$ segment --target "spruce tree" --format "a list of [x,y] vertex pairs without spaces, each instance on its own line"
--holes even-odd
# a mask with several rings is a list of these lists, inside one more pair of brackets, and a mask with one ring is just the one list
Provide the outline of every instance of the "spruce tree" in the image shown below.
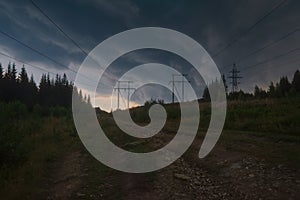
[[294,74],[294,76],[292,82],[292,86],[296,93],[299,94],[300,94],[300,73],[298,69]]
[[3,68],[1,62],[0,64],[0,79],[4,78],[3,77]]
[[27,73],[25,68],[23,64],[23,68],[22,66],[21,71],[19,75],[19,79],[21,84],[25,84],[29,83],[29,81]]

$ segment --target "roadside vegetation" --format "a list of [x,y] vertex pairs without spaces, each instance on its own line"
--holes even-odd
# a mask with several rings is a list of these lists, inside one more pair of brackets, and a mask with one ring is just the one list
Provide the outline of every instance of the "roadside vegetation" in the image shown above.
[[6,199],[29,199],[38,198],[47,188],[40,187],[50,176],[52,167],[56,161],[63,157],[66,152],[73,150],[78,142],[71,118],[70,111],[62,107],[52,108],[42,108],[36,105],[30,112],[25,105],[18,102],[13,103],[0,103],[0,158],[0,184],[1,188],[0,193],[1,198]]
[[[74,88],[72,83],[68,81],[65,75],[61,76],[57,75],[55,79],[50,80],[49,75],[43,75],[38,88],[32,78],[28,78],[25,67],[18,76],[13,64],[4,73],[1,67],[0,88],[0,195],[3,199],[45,199],[45,195],[49,193],[47,186],[52,178],[54,169],[61,164],[66,156],[77,152],[88,157],[82,160],[76,161],[77,157],[73,158],[78,165],[78,170],[83,170],[79,161],[85,162],[87,170],[90,175],[83,176],[82,181],[89,185],[95,185],[95,187],[83,188],[88,193],[98,192],[97,183],[107,180],[116,187],[107,193],[119,199],[120,194],[115,191],[123,189],[117,177],[122,177],[123,182],[127,181],[129,174],[123,175],[101,164],[89,155],[82,145],[77,135],[73,122],[71,110],[71,95]],[[228,110],[223,133],[218,144],[229,152],[234,151],[244,155],[255,156],[265,160],[271,165],[284,165],[296,171],[300,168],[300,138],[299,134],[300,126],[300,98],[299,93],[300,75],[298,70],[291,81],[284,77],[276,84],[271,83],[269,88],[266,92],[257,86],[253,94],[246,94],[241,91],[235,94],[228,94]],[[150,122],[148,111],[151,105],[158,103],[165,107],[168,115],[168,120],[162,131],[152,139],[138,140],[122,132],[116,125],[113,119],[112,114],[96,109],[100,123],[109,138],[117,145],[129,151],[136,152],[148,152],[163,147],[173,136],[176,132],[180,123],[180,109],[178,104],[167,104],[160,100],[150,100],[143,106],[131,109],[130,113],[134,121],[142,125]],[[197,143],[203,138],[210,121],[210,103],[208,98],[203,98],[199,103],[201,116]],[[215,167],[215,155],[212,151],[212,156],[200,165],[216,172],[221,172],[222,168]],[[198,163],[195,158],[199,149],[199,144],[192,146],[186,155],[192,163]],[[157,173],[150,173],[141,178],[150,183],[155,179]],[[89,97],[85,97],[78,91],[80,102],[90,106]],[[77,197],[81,197],[82,193],[76,193]],[[18,92],[11,92],[14,88]]]

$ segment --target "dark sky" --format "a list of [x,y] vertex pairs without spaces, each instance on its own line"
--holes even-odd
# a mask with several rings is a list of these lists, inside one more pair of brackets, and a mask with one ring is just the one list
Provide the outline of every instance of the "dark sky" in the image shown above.
[[[224,1],[216,0],[191,1],[167,0],[144,0],[56,0],[49,1],[43,0],[35,0],[36,4],[72,38],[87,52],[91,51],[94,47],[107,38],[113,35],[126,30],[139,27],[162,27],[177,30],[191,37],[201,44],[210,54],[214,55],[236,38],[240,38],[232,45],[213,58],[221,72],[227,75],[231,68],[233,62],[237,62],[237,66],[243,77],[240,88],[246,91],[252,91],[255,84],[265,87],[272,81],[277,81],[280,76],[286,75],[290,77],[300,67],[299,50],[268,62],[264,61],[285,53],[300,47],[300,31],[296,32],[285,39],[245,59],[239,60],[246,55],[300,27],[300,1],[294,0],[287,0],[283,5],[262,21],[253,29],[244,35],[245,31],[283,0],[228,0]],[[56,27],[32,5],[29,0],[5,0],[0,2],[0,30],[5,32],[36,49],[60,63],[64,66],[59,65],[23,47],[14,41],[0,34],[0,51],[11,56],[46,69],[51,72],[67,72],[70,79],[74,79],[75,74],[65,69],[66,65],[74,70],[78,69],[85,56],[74,44],[58,31]],[[37,81],[43,71],[28,66],[27,71],[34,74]],[[13,60],[0,55],[0,61],[4,65]],[[147,61],[147,52],[143,59]],[[16,61],[18,66],[22,65]]]

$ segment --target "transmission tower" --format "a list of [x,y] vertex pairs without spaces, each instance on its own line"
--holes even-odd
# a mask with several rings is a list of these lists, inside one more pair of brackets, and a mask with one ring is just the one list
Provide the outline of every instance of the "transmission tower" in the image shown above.
[[[184,84],[190,82],[188,81],[187,81],[183,78],[187,77],[187,74],[183,74],[181,75],[177,74],[173,74],[172,76],[172,80],[169,82],[172,83],[172,103],[174,103],[175,99],[175,88],[177,92],[176,85],[175,83],[180,83],[181,85],[181,100],[183,103],[184,99]],[[175,77],[181,77],[181,80],[175,80]]]
[[230,76],[228,78],[232,79],[231,80],[230,84],[232,85],[232,93],[233,93],[238,91],[238,85],[240,84],[239,79],[243,78],[240,76],[239,75],[240,71],[237,70],[236,65],[234,62],[232,70],[228,73],[230,73]]
[[[121,90],[122,90],[126,92],[127,90],[127,108],[129,109],[130,96],[130,92],[131,90],[135,90],[135,88],[130,87],[130,84],[134,81],[117,81],[117,87],[114,88],[114,90],[117,90],[117,109],[121,108],[120,107],[120,98],[121,92],[120,94]],[[122,82],[123,83],[127,83],[127,87],[121,87]]]

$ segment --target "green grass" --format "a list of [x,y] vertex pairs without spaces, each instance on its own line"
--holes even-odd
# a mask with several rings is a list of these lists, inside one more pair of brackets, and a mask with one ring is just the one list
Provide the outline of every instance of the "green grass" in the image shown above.
[[[70,112],[63,108],[44,108],[36,106],[30,110],[20,103],[12,103],[6,104],[0,103],[0,187],[0,196],[4,199],[36,199],[48,188],[38,187],[48,180],[54,164],[67,153],[77,150],[82,147],[75,130]],[[300,124],[300,98],[293,99],[262,100],[242,101],[234,101],[228,102],[228,110],[224,130],[219,142],[229,151],[243,152],[247,155],[253,155],[263,158],[273,164],[283,163],[299,170],[300,164],[299,136]],[[108,176],[115,188],[115,194],[110,194],[119,199],[118,186],[118,178],[122,174],[107,167],[90,157],[87,162],[89,166],[89,176],[86,181],[93,185],[105,181]],[[138,140],[122,132],[115,124],[111,114],[103,113],[98,117],[102,127],[112,141],[119,146]],[[180,111],[177,105],[165,105],[168,115],[168,120],[163,129],[164,133],[174,134],[178,130]],[[210,121],[210,103],[200,103],[201,119],[199,129],[199,137],[203,137]],[[133,120],[141,124],[149,123],[149,117],[146,109],[142,107],[131,110]],[[148,152],[153,150],[147,144],[148,140],[146,138],[142,143],[124,148],[133,152]],[[148,173],[149,180],[156,178],[153,173]],[[96,187],[90,189],[97,191]]]
[[2,199],[36,199],[46,188],[39,187],[43,181],[49,177],[51,167],[56,160],[64,155],[64,154],[70,147],[76,143],[73,135],[74,130],[72,125],[71,118],[65,117],[46,116],[36,115],[37,113],[28,112],[20,103],[12,103],[10,104],[0,104],[0,107],[5,108],[0,113],[2,122],[0,125],[1,129],[0,142],[1,143],[0,148],[1,159],[0,164],[0,195]]
[[220,143],[224,145],[228,150],[232,150],[245,153],[250,155],[254,155],[262,158],[266,160],[271,164],[276,164],[283,163],[291,167],[296,169],[300,168],[300,137],[293,135],[289,135],[277,133],[275,134],[263,132],[255,132],[233,131],[223,131],[220,139]]
[[232,130],[254,131],[263,132],[271,132],[293,134],[299,134],[298,130],[300,130],[300,101],[299,97],[294,99],[260,100],[247,101],[231,102],[228,103],[228,111],[225,125],[225,129]]
[[[268,99],[245,101],[228,101],[227,110],[227,114],[223,132],[220,139],[219,144],[223,145],[228,151],[235,151],[243,153],[246,155],[254,155],[268,161],[271,165],[284,164],[294,169],[300,169],[300,131],[300,98],[280,99]],[[163,129],[164,132],[172,134],[176,133],[179,123],[180,113],[178,105],[171,104],[165,105],[167,112],[172,111],[167,123]],[[203,102],[199,104],[201,117],[200,118],[199,132],[198,137],[203,138],[207,130],[210,120],[210,102]],[[142,111],[137,108],[132,112],[136,112],[135,118],[138,118],[138,113]],[[192,153],[198,154],[198,150]]]
[[[250,131],[254,132],[279,133],[292,135],[299,136],[300,124],[300,98],[294,98],[290,99],[266,99],[260,100],[238,101],[227,101],[227,111],[224,129],[227,130]],[[211,112],[210,102],[201,102],[199,106],[200,108],[200,130],[206,130],[210,122]],[[168,114],[168,120],[172,121],[175,123],[179,123],[180,115],[180,109],[178,105],[170,104],[165,106]],[[138,113],[142,111],[138,108],[132,112],[136,112],[135,118],[138,118]],[[143,115],[147,114],[146,111]]]

